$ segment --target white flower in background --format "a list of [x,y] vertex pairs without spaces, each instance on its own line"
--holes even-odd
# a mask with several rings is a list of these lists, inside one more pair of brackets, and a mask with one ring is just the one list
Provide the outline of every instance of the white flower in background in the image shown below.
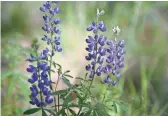
[[102,9],[100,13],[99,9],[97,9],[97,16],[100,16],[104,14],[106,12],[103,10]]
[[118,35],[121,31],[118,26],[116,28],[115,26],[112,30],[114,34]]

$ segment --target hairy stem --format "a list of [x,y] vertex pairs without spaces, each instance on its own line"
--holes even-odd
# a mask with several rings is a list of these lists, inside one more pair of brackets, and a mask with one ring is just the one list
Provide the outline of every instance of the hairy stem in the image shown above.
[[[58,77],[55,88],[55,93],[57,89],[57,88],[60,78],[60,72],[58,72]],[[59,102],[59,98],[60,96],[58,94],[58,112],[59,110],[59,106],[60,106]]]
[[107,85],[106,90],[103,97],[102,103],[104,103],[104,101],[106,97],[107,91],[110,86],[110,84],[108,84],[108,87]]
[[[53,44],[52,40],[53,32],[51,32],[51,49],[50,62],[50,69],[52,66],[52,55],[53,51],[54,47],[53,49]],[[57,112],[56,102],[56,98],[54,96],[54,100],[55,110]],[[51,82],[51,71],[49,71],[49,76]],[[51,84],[50,87],[53,92],[53,88]],[[53,27],[52,24],[51,26]]]

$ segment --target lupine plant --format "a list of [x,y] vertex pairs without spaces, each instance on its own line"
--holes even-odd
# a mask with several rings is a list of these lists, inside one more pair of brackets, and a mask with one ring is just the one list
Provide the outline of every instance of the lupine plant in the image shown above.
[[[75,84],[71,84],[68,78],[74,78],[69,74],[69,70],[63,72],[62,67],[58,62],[52,60],[55,55],[63,50],[60,46],[61,35],[61,31],[59,25],[61,21],[57,16],[61,13],[59,6],[60,2],[52,1],[47,1],[40,7],[40,11],[44,14],[43,18],[44,24],[42,27],[46,34],[40,39],[46,43],[46,48],[41,49],[37,39],[32,42],[32,49],[33,51],[27,61],[31,63],[27,69],[27,70],[31,75],[28,80],[30,87],[30,104],[36,107],[28,110],[24,112],[24,116],[25,115],[33,114],[41,110],[43,116],[48,116],[46,115],[55,116],[109,116],[108,111],[112,107],[117,114],[117,107],[115,101],[109,108],[106,103],[107,91],[103,94],[103,97],[101,101],[94,102],[91,100],[96,98],[92,95],[91,88],[93,88],[93,83],[94,79],[98,77],[102,78],[102,84],[106,83],[108,88],[107,89],[113,86],[117,86],[119,78],[122,78],[121,74],[120,69],[124,67],[124,56],[125,52],[124,47],[124,40],[117,40],[117,36],[119,35],[120,31],[119,27],[114,27],[112,31],[113,31],[115,37],[114,41],[109,39],[103,34],[107,29],[103,21],[98,19],[106,12],[97,10],[97,20],[92,22],[86,29],[89,32],[93,32],[88,35],[86,41],[87,45],[86,50],[89,53],[84,57],[88,62],[85,68],[87,73],[82,77],[76,77],[76,79],[80,80],[80,83]],[[61,79],[67,85],[67,89],[57,90],[57,86]],[[51,77],[52,72],[58,75],[57,81],[53,81]]]

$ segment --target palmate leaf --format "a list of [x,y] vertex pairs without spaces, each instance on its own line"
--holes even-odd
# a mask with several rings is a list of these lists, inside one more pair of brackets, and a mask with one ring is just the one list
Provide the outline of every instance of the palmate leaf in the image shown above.
[[73,110],[69,108],[70,113],[74,116],[76,116],[75,110],[74,112]]
[[119,101],[113,101],[118,104],[119,107],[123,110],[127,112],[128,111],[128,107]]
[[63,73],[66,74],[70,72],[70,70],[68,70]]
[[92,114],[92,110],[93,109],[89,110],[82,116],[90,116],[91,112]]
[[86,80],[80,77],[76,77],[76,79],[82,80]]
[[93,113],[93,116],[98,116],[95,110]]
[[113,104],[115,112],[116,114],[117,112],[117,106],[115,102],[113,100]]
[[39,111],[40,110],[42,109],[40,108],[34,108],[27,110],[22,114],[27,115],[33,114]]
[[63,89],[65,90],[61,90],[54,92],[52,92],[51,95],[56,96],[54,95],[59,95],[66,94],[68,91],[68,89]]
[[62,79],[65,84],[69,87],[71,87],[72,86],[70,82],[67,78],[63,77]]
[[57,65],[59,67],[58,70],[59,73],[62,73],[62,66],[59,64],[53,61],[53,64],[56,69]]
[[73,76],[67,74],[63,74],[64,77],[68,77],[73,78]]
[[83,78],[79,77],[75,77],[75,79],[79,80],[83,83],[88,82],[91,80],[87,80]]
[[[63,116],[67,116],[65,112],[65,109],[63,107],[57,114],[57,116]],[[63,115],[61,115],[61,114],[62,114]]]
[[42,116],[47,116],[46,111],[45,113],[44,109],[42,109]]
[[98,116],[111,116],[105,112],[107,112],[105,109],[106,106],[105,105],[101,103],[97,103],[95,106],[94,111],[94,113],[95,111]]
[[97,114],[97,116],[111,116],[105,112],[104,112],[100,110],[95,110],[95,111]]
[[63,106],[67,106],[70,101],[72,101],[72,97],[73,99],[71,92],[65,99],[63,105]]
[[76,95],[79,100],[83,100],[84,99],[84,95],[82,91],[78,89],[75,89],[75,91]]
[[62,110],[61,114],[63,115],[61,116],[67,116],[67,113],[66,115],[65,110]]
[[55,71],[51,69],[49,70],[54,73],[55,73]]
[[69,104],[68,107],[79,107],[79,105],[77,104],[71,103],[73,104]]

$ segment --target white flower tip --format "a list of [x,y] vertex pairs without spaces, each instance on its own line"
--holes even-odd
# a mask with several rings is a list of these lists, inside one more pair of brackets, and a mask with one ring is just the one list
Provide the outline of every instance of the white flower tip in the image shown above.
[[121,31],[119,27],[117,25],[115,28],[114,26],[112,30],[115,35],[118,35]]
[[99,9],[97,9],[97,16],[100,16],[104,14],[106,12],[103,10],[102,9],[100,13]]
[[115,42],[117,42],[116,36],[115,38]]
[[99,15],[103,15],[105,12],[103,9],[99,14]]

